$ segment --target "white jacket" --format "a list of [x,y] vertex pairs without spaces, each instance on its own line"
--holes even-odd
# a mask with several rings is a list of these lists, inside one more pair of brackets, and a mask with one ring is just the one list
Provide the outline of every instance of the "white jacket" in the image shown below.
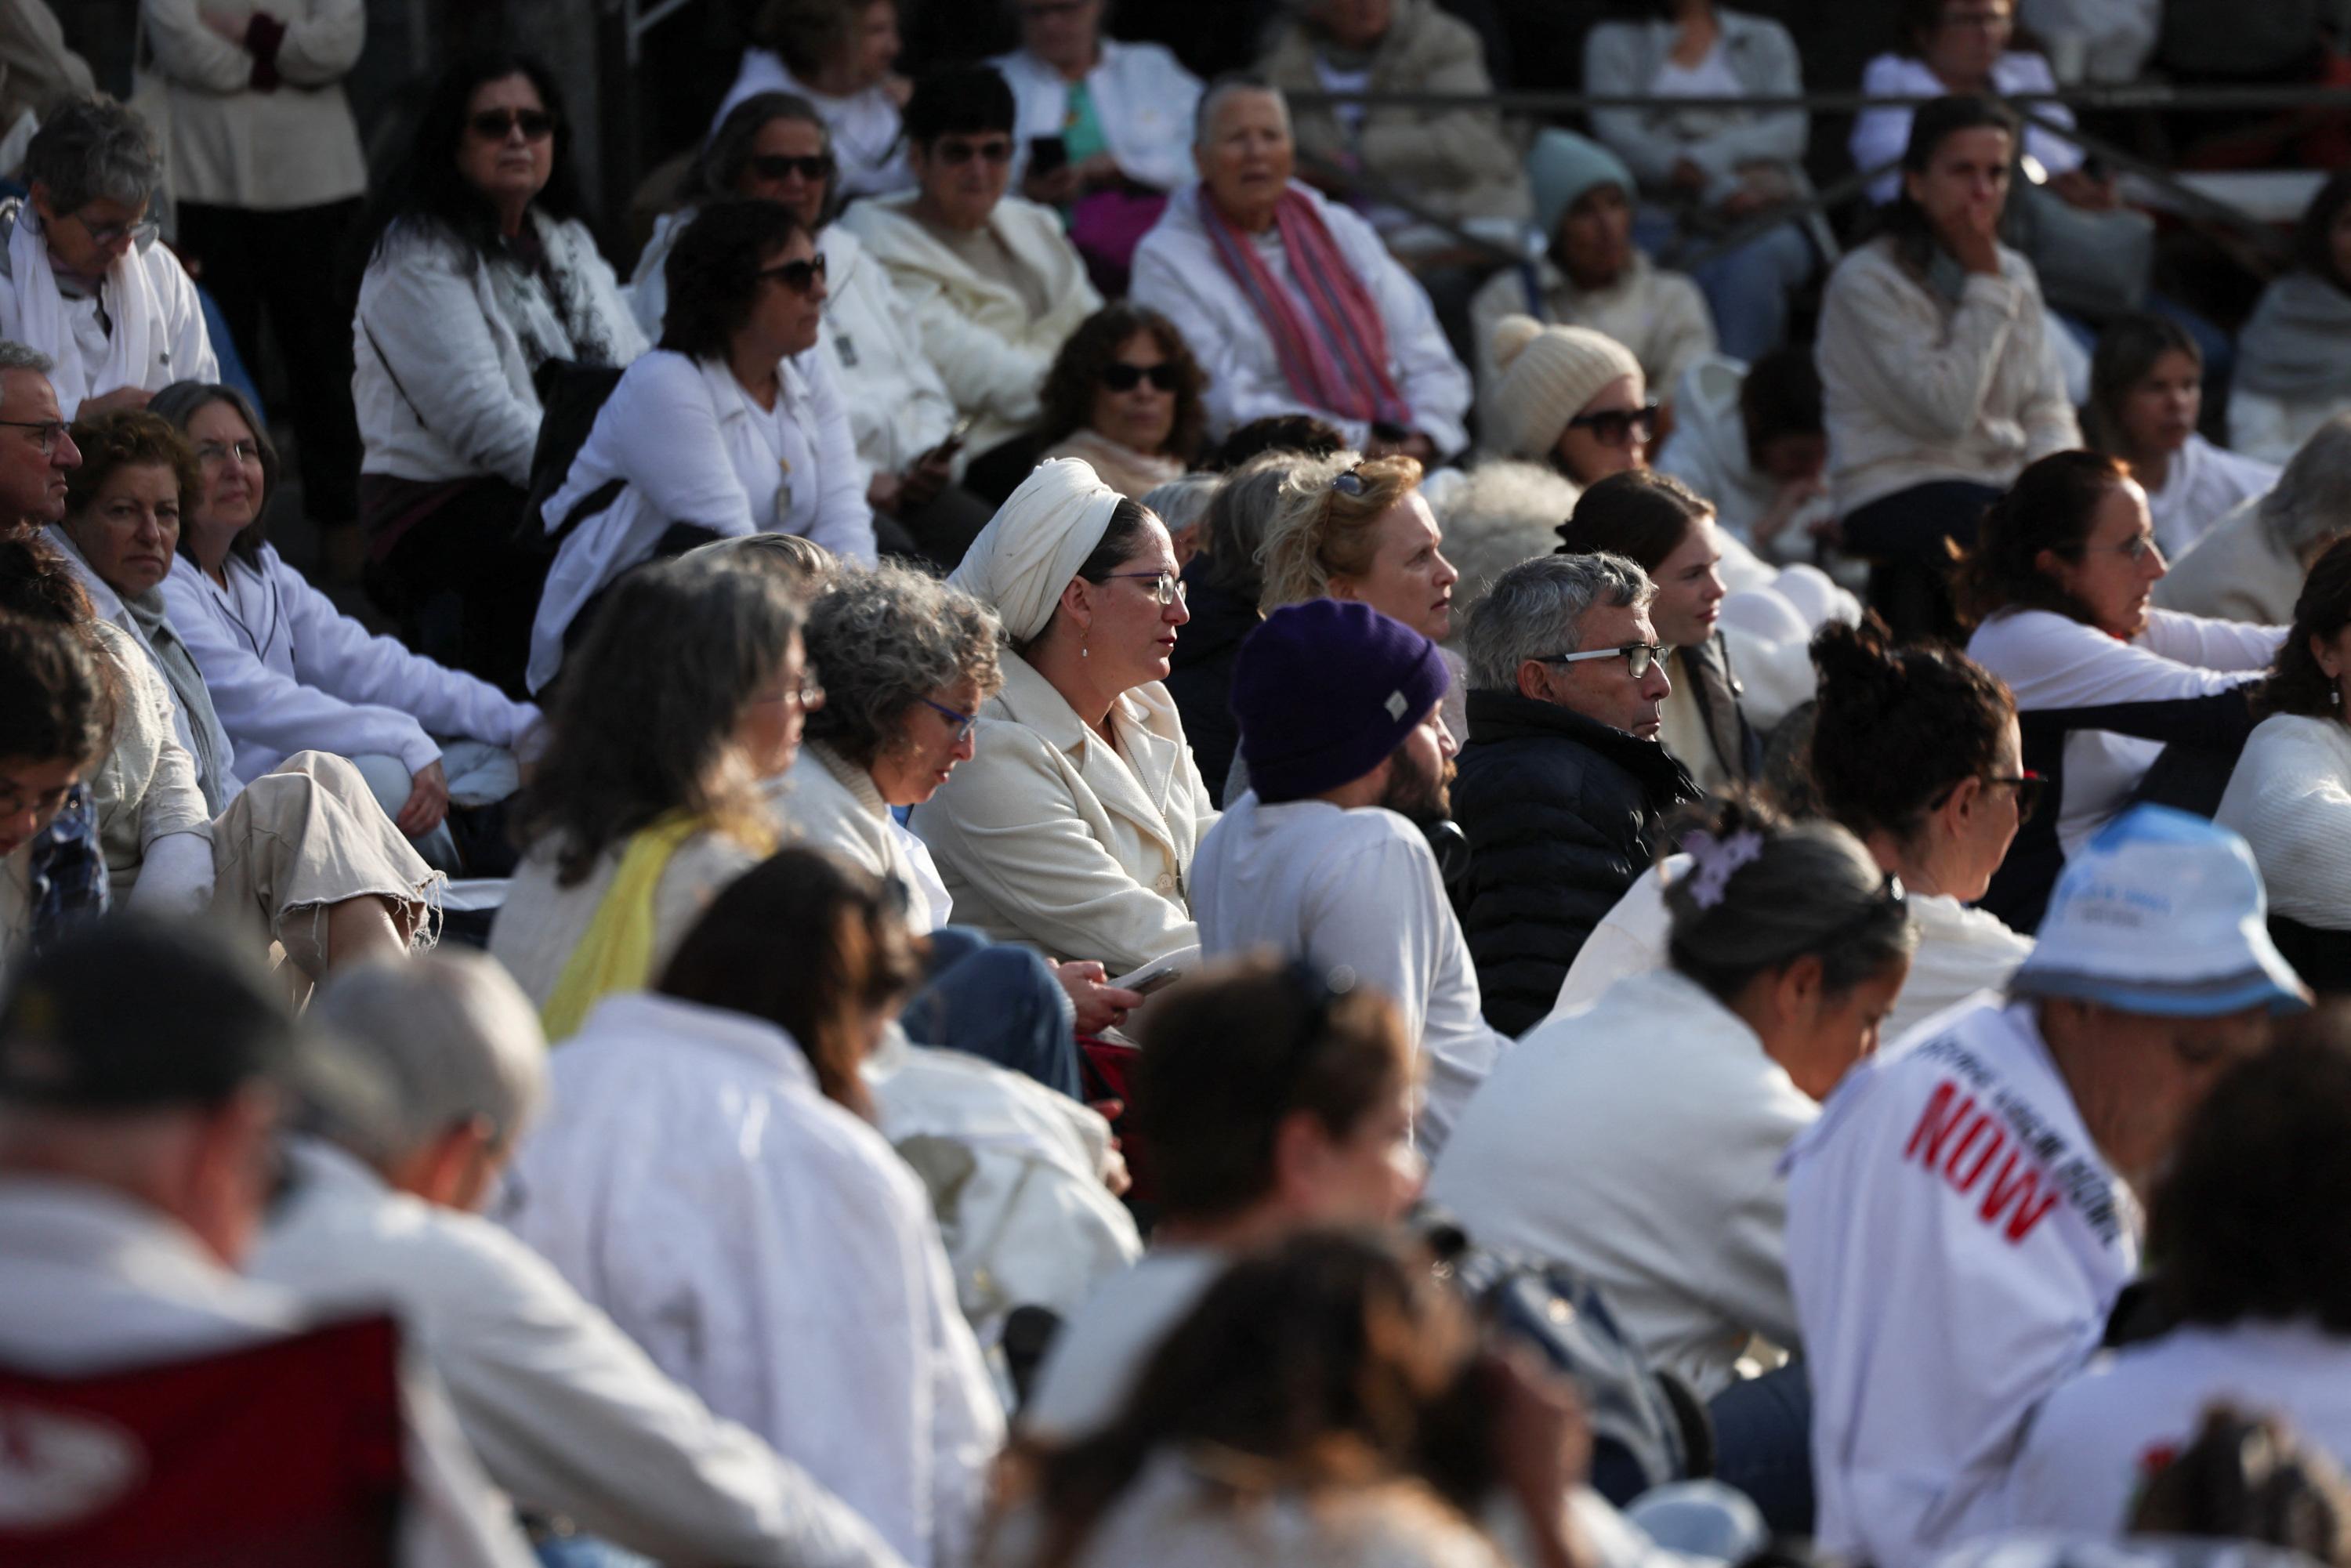
[[2148,507],[2158,544],[2169,559],[2180,558],[2228,513],[2244,502],[2265,495],[2278,483],[2280,465],[2215,446],[2199,434],[2191,433],[2183,447],[2172,455],[2163,486],[2147,490]]
[[648,559],[670,525],[690,523],[728,538],[763,531],[804,536],[845,560],[872,562],[876,555],[872,512],[840,399],[821,356],[806,354],[779,362],[777,407],[760,409],[723,361],[660,350],[643,356],[625,371],[600,411],[562,485],[544,505],[540,523],[550,535],[588,496],[615,478],[625,483],[609,506],[580,522],[559,545],[534,621],[527,680],[535,693],[561,667],[564,633],[587,601],[630,568]]
[[37,350],[57,362],[48,376],[64,418],[71,420],[83,401],[129,385],[157,392],[177,380],[218,381],[219,371],[193,283],[168,246],[158,240],[133,246],[109,269],[95,297],[68,298],[57,286],[37,215],[27,203],[13,199],[0,204],[0,337]]
[[960,923],[1061,956],[1100,959],[1114,976],[1196,944],[1188,883],[1194,853],[1217,815],[1187,746],[1176,704],[1158,682],[1138,686],[1122,695],[1111,710],[1117,747],[1107,746],[1048,681],[1018,655],[1003,660],[1004,687],[981,707],[973,758],[960,765],[931,800],[914,809],[910,824],[935,856]]
[[840,220],[888,271],[922,351],[935,368],[960,412],[974,418],[966,450],[980,455],[1025,430],[1038,419],[1043,382],[1063,343],[1102,302],[1054,211],[1013,196],[1003,197],[988,215],[987,226],[1014,259],[1040,280],[1051,307],[1035,318],[1020,291],[975,270],[912,214],[913,193],[861,201]]
[[[368,33],[364,0],[280,0],[268,12],[286,27],[273,61],[279,82],[266,91],[251,89],[256,57],[240,42],[231,42],[205,24],[201,0],[142,0],[139,16],[165,83],[170,121],[166,127],[172,195],[176,201],[269,211],[315,206],[361,195],[366,188],[366,166],[355,121],[341,83],[359,58]],[[334,266],[333,256],[310,258],[319,268]]]
[[294,752],[314,749],[342,756],[389,755],[413,773],[441,757],[435,735],[510,747],[540,716],[536,706],[514,702],[477,677],[446,668],[410,651],[390,635],[371,634],[264,544],[255,564],[233,553],[225,559],[225,589],[182,552],[162,584],[172,622],[201,669],[219,718],[236,747],[235,772],[247,779],[270,772]]
[[[525,489],[542,413],[532,376],[544,359],[575,356],[574,341],[537,276],[516,280],[517,309],[512,319],[491,278],[491,265],[448,238],[404,223],[390,232],[362,277],[355,315],[353,393],[364,453],[361,471],[432,483],[492,474]],[[529,214],[552,268],[581,312],[589,313],[611,364],[627,365],[648,347],[620,291],[620,284],[582,223],[555,221],[534,210]]]
[[2256,726],[2237,764],[2213,820],[2246,837],[2259,865],[2272,912],[2325,930],[2351,930],[2351,729],[2337,718],[2277,713]]
[[[1196,183],[1179,191],[1135,251],[1130,293],[1134,303],[1160,310],[1175,323],[1210,377],[1205,396],[1212,436],[1267,415],[1301,412],[1301,404],[1283,375],[1268,329],[1220,259],[1199,215],[1203,189]],[[1387,337],[1390,373],[1419,431],[1443,454],[1458,454],[1469,444],[1465,423],[1473,398],[1470,378],[1447,341],[1425,289],[1390,254],[1369,223],[1293,180],[1290,190],[1304,194],[1320,214],[1334,243],[1380,309]],[[1330,421],[1359,449],[1370,437],[1365,423],[1341,419],[1328,410],[1303,410]],[[1275,269],[1278,278],[1290,268],[1286,258]]]
[[915,934],[925,935],[950,922],[953,902],[927,845],[896,820],[866,770],[856,767],[825,742],[805,741],[789,772],[767,785],[771,808],[785,836],[831,852],[883,880],[897,882],[908,894],[907,922]]
[[[1111,155],[1128,180],[1165,192],[1193,178],[1193,120],[1203,84],[1163,46],[1150,43],[1125,43],[1104,37],[1100,39],[1098,59],[1083,79]],[[998,57],[990,62],[1010,85],[1016,99],[1014,185],[1023,178],[1031,140],[1063,134],[1071,85],[1055,68],[1023,49]]]
[[[2001,992],[2034,946],[2032,938],[2016,933],[1993,915],[1946,895],[1911,892],[1907,904],[1919,929],[1919,942],[1905,983],[1881,1030],[1882,1039],[1897,1041],[1923,1021],[1983,992]],[[1570,968],[1546,1027],[1590,1009],[1624,977],[1667,967],[1671,921],[1658,866],[1646,871],[1588,936]],[[1684,853],[1667,857],[1662,869],[1665,879],[1687,875],[1691,860]]]
[[964,1317],[923,1186],[880,1134],[820,1093],[806,1057],[785,1032],[761,1020],[641,992],[607,998],[552,1060],[552,1105],[516,1161],[511,1224],[671,1375],[702,1396],[716,1413],[748,1426],[847,1502],[917,1568],[942,1568],[966,1561],[990,1463],[1004,1437],[1004,1416]]
[[1264,805],[1252,789],[1235,800],[1204,839],[1193,871],[1203,958],[1239,956],[1268,946],[1286,958],[1302,958],[1321,973],[1348,968],[1361,983],[1394,1001],[1420,1059],[1426,1100],[1415,1122],[1415,1143],[1431,1159],[1443,1149],[1471,1096],[1510,1048],[1510,1040],[1485,1022],[1476,970],[1430,849],[1417,828],[1394,811],[1345,809],[1314,799]]
[[[315,1321],[293,1294],[228,1271],[184,1229],[158,1212],[102,1188],[69,1180],[12,1175],[0,1180],[0,1361],[26,1372],[74,1378],[231,1352],[297,1333]],[[435,1381],[419,1360],[403,1374],[406,1486],[399,1560],[405,1568],[529,1568],[536,1559],[513,1524],[508,1504],[482,1473]],[[83,1450],[84,1463],[138,1462],[137,1455]]]
[[1800,1347],[1784,1260],[1785,1188],[1777,1169],[1792,1141],[1818,1118],[1819,1107],[1769,1055],[1752,1030],[1688,977],[1659,969],[1620,980],[1589,1011],[1540,1024],[1500,1061],[1462,1114],[1428,1184],[1427,1198],[1458,1218],[1482,1247],[1565,1262],[1600,1287],[1625,1331],[1653,1361],[1710,1398],[1736,1378],[1736,1362],[1752,1334],[1792,1351]]
[[444,1383],[466,1437],[493,1478],[526,1510],[565,1517],[620,1547],[665,1561],[894,1568],[901,1561],[860,1518],[743,1427],[714,1417],[699,1400],[664,1375],[611,1322],[580,1297],[547,1261],[495,1222],[402,1195],[338,1146],[306,1138],[292,1146],[293,1194],[275,1213],[246,1272],[337,1311],[392,1310]]
[[1812,1439],[1819,1548],[1852,1561],[1912,1568],[2001,1522],[2001,1489],[2032,1410],[2096,1348],[2116,1297],[2137,1269],[2139,1217],[2133,1197],[2099,1155],[2039,1034],[2032,1003],[1949,1013],[1852,1071],[1788,1158],[1787,1266],[1806,1346],[1813,1406]]

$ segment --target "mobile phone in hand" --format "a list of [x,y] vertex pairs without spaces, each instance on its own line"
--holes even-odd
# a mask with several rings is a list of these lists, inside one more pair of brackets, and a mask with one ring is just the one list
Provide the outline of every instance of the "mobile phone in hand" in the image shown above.
[[1066,166],[1069,161],[1066,142],[1061,134],[1033,137],[1029,141],[1029,172],[1035,175],[1050,175]]

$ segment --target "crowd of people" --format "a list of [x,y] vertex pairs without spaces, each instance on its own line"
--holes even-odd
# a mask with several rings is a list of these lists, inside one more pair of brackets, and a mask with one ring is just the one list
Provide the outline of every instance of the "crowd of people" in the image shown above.
[[[365,40],[359,0],[243,13],[149,0],[137,107],[70,81],[35,113],[0,241],[0,1556],[42,1562],[1059,1568],[1267,1562],[1587,1568],[2196,1558],[2199,1535],[2351,1565],[2351,1260],[2330,1197],[2350,1134],[2351,781],[2351,175],[2327,182],[2240,335],[2147,287],[2105,289],[2144,219],[2074,140],[2047,59],[2014,44],[2011,0],[1907,0],[1849,149],[1874,209],[1844,233],[1812,199],[1800,50],[1781,24],[1698,0],[1663,0],[1589,31],[1590,135],[1504,116],[1481,31],[1437,0],[1301,0],[1269,24],[1256,70],[1199,81],[1164,48],[1110,37],[1105,0],[1018,0],[1019,50],[899,78],[896,0],[778,0],[634,261],[602,246],[557,73],[522,52],[446,63],[372,182],[341,87]],[[2049,4],[2068,76],[2129,77],[2155,34]],[[307,572],[279,549],[297,496],[320,547]]]

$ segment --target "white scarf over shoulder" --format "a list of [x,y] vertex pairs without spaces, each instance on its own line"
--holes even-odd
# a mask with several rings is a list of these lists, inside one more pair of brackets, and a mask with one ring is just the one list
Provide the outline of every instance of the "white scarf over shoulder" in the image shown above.
[[143,386],[153,349],[152,335],[167,313],[143,263],[142,247],[133,245],[113,262],[105,279],[115,304],[106,361],[93,384],[74,348],[75,337],[39,223],[28,204],[21,207],[8,239],[8,272],[14,282],[22,340],[46,350],[56,362],[48,374],[61,408],[72,412],[98,387]]

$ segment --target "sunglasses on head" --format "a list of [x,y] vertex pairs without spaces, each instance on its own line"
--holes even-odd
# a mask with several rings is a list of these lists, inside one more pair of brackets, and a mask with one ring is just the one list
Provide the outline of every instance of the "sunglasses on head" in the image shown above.
[[1644,444],[1654,439],[1660,406],[1652,402],[1641,408],[1630,410],[1612,410],[1580,415],[1568,421],[1568,429],[1588,429],[1602,444],[1613,448],[1626,445],[1636,428]]
[[1123,361],[1113,361],[1102,370],[1101,382],[1110,391],[1121,392],[1133,391],[1146,378],[1156,392],[1168,392],[1177,389],[1177,376],[1175,365],[1165,361],[1146,367]]
[[538,141],[552,136],[556,122],[552,114],[538,110],[499,110],[481,111],[471,116],[468,122],[473,133],[486,141],[505,141],[518,126],[527,141]]
[[990,163],[1000,164],[1009,162],[1013,149],[1011,140],[1004,137],[994,137],[977,142],[958,137],[943,137],[933,144],[930,154],[943,163],[952,166],[960,166],[977,157]]
[[820,253],[811,257],[780,264],[762,269],[754,276],[758,279],[774,278],[782,282],[789,289],[804,296],[811,292],[815,285],[827,279],[827,269],[824,256]]
[[756,155],[747,159],[746,166],[762,180],[779,183],[796,173],[809,183],[825,180],[831,173],[832,162],[830,157],[820,154],[801,156],[785,155]]

